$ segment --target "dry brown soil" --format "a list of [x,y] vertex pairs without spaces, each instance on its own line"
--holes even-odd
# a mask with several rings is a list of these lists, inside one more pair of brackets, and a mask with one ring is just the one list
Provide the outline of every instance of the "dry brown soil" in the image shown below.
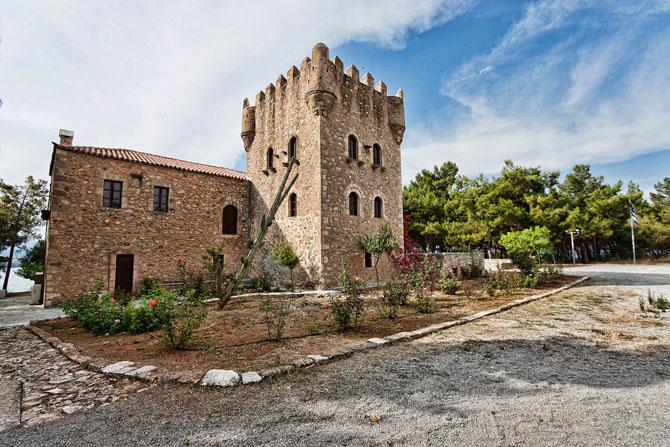
[[328,297],[295,297],[282,342],[268,341],[267,327],[262,324],[258,305],[261,297],[247,297],[234,300],[221,312],[211,305],[208,317],[196,334],[188,350],[172,350],[165,347],[160,340],[160,331],[148,334],[134,335],[124,333],[107,336],[94,336],[79,324],[68,319],[49,320],[38,323],[39,327],[76,346],[87,356],[105,359],[110,362],[128,360],[144,365],[149,364],[157,366],[164,372],[190,371],[198,375],[210,369],[231,369],[239,371],[260,370],[287,364],[311,354],[317,354],[372,337],[382,337],[404,331],[409,331],[440,322],[450,321],[485,310],[495,308],[514,300],[553,289],[575,280],[575,276],[562,275],[550,277],[537,289],[518,289],[508,295],[487,296],[481,291],[482,279],[475,280],[475,294],[471,297],[464,296],[462,291],[455,296],[436,291],[434,295],[438,310],[430,314],[419,313],[414,305],[402,306],[398,320],[381,319],[376,302],[379,292],[368,292],[368,303],[361,327],[357,330],[339,331],[330,309],[324,306],[330,303]]

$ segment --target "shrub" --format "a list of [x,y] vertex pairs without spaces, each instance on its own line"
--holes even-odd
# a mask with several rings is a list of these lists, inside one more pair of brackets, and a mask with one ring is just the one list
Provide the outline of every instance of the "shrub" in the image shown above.
[[249,284],[249,288],[263,292],[270,292],[273,287],[273,280],[272,276],[268,273],[263,271],[257,276],[251,278]]
[[668,299],[667,300],[663,294],[659,296],[655,295],[650,289],[648,289],[647,300],[649,305],[645,305],[644,299],[640,297],[640,307],[642,311],[659,312],[664,312],[670,307],[670,303]]
[[406,284],[398,281],[396,279],[392,278],[383,289],[379,307],[380,313],[384,318],[395,319],[397,316],[398,308],[402,305],[407,304],[407,300],[409,295],[409,291]]
[[474,281],[465,279],[461,281],[461,288],[463,291],[465,296],[469,298],[472,298],[474,294]]
[[424,287],[415,291],[415,297],[416,301],[417,309],[420,313],[432,313],[436,311],[436,307],[435,302],[432,296],[432,292],[429,291],[427,287]]
[[532,288],[536,287],[539,278],[537,266],[537,261],[531,256],[540,252],[551,248],[551,239],[549,231],[543,227],[534,227],[520,231],[509,232],[500,237],[500,244],[503,245],[508,252],[514,264],[521,271],[521,277],[518,284],[522,287],[528,287]]
[[275,340],[280,340],[282,336],[284,328],[286,324],[286,319],[291,311],[291,301],[289,297],[281,295],[279,296],[275,295],[275,296],[268,295],[263,299],[259,305],[259,310],[262,314],[262,323],[266,325],[268,333],[268,338]]
[[488,275],[485,280],[484,283],[484,288],[486,292],[490,297],[494,297],[498,286],[498,282],[496,277],[493,275]]
[[152,293],[156,290],[160,290],[160,285],[158,281],[149,277],[147,277],[142,280],[141,285],[139,292],[140,296],[148,295]]
[[192,291],[189,292],[181,306],[172,307],[169,317],[164,325],[164,334],[162,340],[165,345],[174,349],[183,349],[190,340],[194,332],[199,328],[201,324],[207,316],[207,310],[202,296],[196,296]]
[[342,261],[342,272],[338,279],[338,283],[342,290],[343,300],[337,295],[331,298],[332,311],[335,320],[342,329],[346,329],[351,327],[358,328],[359,321],[365,310],[365,301],[362,296],[362,282],[357,278],[352,278],[347,262]]
[[451,295],[455,294],[460,288],[460,284],[457,278],[452,274],[454,273],[448,272],[443,278],[440,284],[442,292],[446,294]]

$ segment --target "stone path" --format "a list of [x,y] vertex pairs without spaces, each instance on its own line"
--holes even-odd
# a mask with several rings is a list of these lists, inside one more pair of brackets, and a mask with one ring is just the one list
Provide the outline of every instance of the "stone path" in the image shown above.
[[65,315],[59,307],[44,307],[40,305],[30,305],[30,294],[19,295],[0,299],[0,328],[14,326],[27,325],[32,320],[43,320],[55,318]]
[[0,329],[0,376],[7,381],[18,381],[22,383],[21,424],[31,425],[60,418],[65,415],[74,413],[81,410],[106,405],[119,399],[125,395],[145,389],[147,385],[141,382],[128,379],[111,377],[88,370],[69,360],[43,341],[22,327]]

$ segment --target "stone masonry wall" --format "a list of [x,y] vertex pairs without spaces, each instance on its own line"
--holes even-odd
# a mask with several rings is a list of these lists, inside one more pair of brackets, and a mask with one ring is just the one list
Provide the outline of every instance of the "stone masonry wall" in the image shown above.
[[485,265],[484,258],[484,254],[480,252],[467,253],[455,252],[450,252],[446,253],[429,253],[429,259],[437,266],[438,261],[443,275],[452,270],[456,273],[459,269],[462,271],[469,271],[472,264],[477,266],[484,271]]
[[[249,232],[249,186],[247,181],[111,159],[64,150],[56,146],[54,150],[50,207],[51,213],[47,233],[47,253],[45,279],[45,305],[49,306],[73,298],[93,285],[97,277],[102,278],[105,288],[114,289],[116,254],[134,254],[133,286],[136,291],[143,277],[151,277],[164,281],[178,281],[177,258],[182,257],[191,269],[202,268],[202,257],[206,249],[224,242],[228,245],[224,250],[225,274],[234,273],[240,266],[239,258],[244,254]],[[102,207],[103,183],[105,179],[123,181],[121,209]],[[238,208],[238,235],[222,235],[222,209],[230,203]],[[169,187],[169,213],[153,211],[153,186]]]
[[[344,74],[341,61],[330,62],[335,78],[334,87],[337,100],[328,115],[321,117],[322,158],[321,162],[322,206],[323,211],[322,226],[324,269],[323,276],[326,283],[334,283],[340,272],[340,262],[344,260],[351,266],[352,271],[369,283],[375,281],[374,268],[364,268],[364,253],[358,246],[359,240],[383,223],[390,224],[399,242],[402,243],[403,225],[402,202],[402,182],[400,140],[389,125],[389,99],[386,94],[386,87],[381,81],[374,87],[374,80],[370,74],[366,74],[361,83],[357,68],[351,65]],[[396,266],[384,255],[379,262],[380,280],[384,281],[396,271]],[[359,216],[350,216],[348,200],[350,192],[355,192],[359,199]],[[348,138],[352,134],[358,142],[358,156],[355,160],[348,158]],[[381,166],[373,165],[373,144],[381,146]],[[382,218],[374,218],[374,201],[376,197],[382,198]]]
[[[251,271],[256,274],[262,269],[286,276],[286,272],[275,267],[269,253],[273,244],[280,239],[288,240],[295,248],[301,260],[296,277],[298,283],[309,281],[323,287],[335,285],[342,260],[347,261],[355,274],[369,283],[374,282],[374,269],[364,267],[364,255],[357,242],[366,234],[385,222],[391,225],[401,243],[402,239],[402,197],[400,147],[404,130],[404,113],[402,95],[387,98],[385,85],[381,82],[374,86],[372,76],[366,75],[361,82],[356,68],[352,66],[344,73],[342,61],[336,57],[330,62],[327,47],[318,43],[312,51],[312,58],[305,58],[298,69],[291,66],[285,79],[281,74],[276,82],[257,94],[254,107],[245,99],[243,106],[242,137],[247,153],[247,174],[252,182],[253,234],[257,231],[262,215],[267,212],[285,172],[290,138],[297,137],[298,180],[293,189],[298,199],[298,217],[288,217],[289,204],[284,202]],[[347,158],[347,139],[350,134],[357,138],[360,155],[356,161]],[[359,194],[359,216],[348,216],[348,196],[351,191]],[[382,166],[372,166],[372,146],[375,142],[382,147]],[[375,196],[383,200],[382,219],[373,219],[373,203]],[[381,279],[386,277],[396,268],[384,257],[380,263]],[[272,169],[268,167],[267,152],[272,147],[275,155]]]

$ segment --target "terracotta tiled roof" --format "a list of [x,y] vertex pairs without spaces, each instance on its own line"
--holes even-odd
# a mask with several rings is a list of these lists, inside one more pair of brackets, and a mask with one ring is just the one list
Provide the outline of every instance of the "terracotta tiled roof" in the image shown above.
[[163,156],[126,149],[116,148],[107,148],[87,146],[66,146],[54,143],[54,147],[69,151],[87,154],[102,157],[157,166],[172,168],[187,171],[220,176],[242,180],[248,180],[246,173],[226,168],[186,161]]

